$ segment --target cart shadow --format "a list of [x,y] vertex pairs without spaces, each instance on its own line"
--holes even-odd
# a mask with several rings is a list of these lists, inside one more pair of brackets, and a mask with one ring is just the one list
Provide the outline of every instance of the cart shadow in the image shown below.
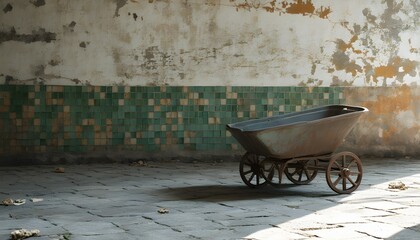
[[295,196],[315,198],[323,197],[338,196],[338,195],[329,191],[308,191],[308,189],[304,190],[293,184],[283,184],[282,186],[278,187],[265,186],[261,188],[255,189],[240,185],[207,185],[183,187],[162,189],[158,190],[160,196],[165,196],[173,200],[209,201],[210,202],[229,201],[265,199],[277,198]]
[[[420,232],[420,224],[417,224],[417,225],[406,228],[405,228],[401,231],[387,238],[389,240],[409,239],[416,239],[416,237]],[[417,238],[418,240],[418,237]]]

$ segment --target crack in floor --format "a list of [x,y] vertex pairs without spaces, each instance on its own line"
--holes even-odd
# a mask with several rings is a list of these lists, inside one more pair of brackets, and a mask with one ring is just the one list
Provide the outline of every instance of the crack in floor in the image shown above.
[[245,219],[260,218],[264,218],[271,217],[273,216],[266,215],[262,215],[260,216],[251,216],[245,217]]
[[318,227],[308,228],[302,228],[298,230],[305,231],[312,231],[316,230],[331,229],[342,228],[345,226],[339,225],[335,225],[331,226]]
[[368,236],[376,239],[383,239],[383,238],[372,235],[366,232],[360,231],[356,231],[358,230],[354,231]]
[[231,208],[236,208],[233,206],[222,203],[216,203],[222,206],[223,206]]
[[[393,215],[394,215],[398,214],[397,215],[399,214],[391,211],[392,210],[383,209],[376,208],[370,207],[363,207],[366,209],[381,211],[383,211],[389,213]],[[404,209],[406,208],[401,208]],[[395,209],[391,209],[393,210]],[[387,216],[386,214],[385,216]]]
[[172,227],[169,225],[162,223],[159,222],[154,220],[153,218],[145,216],[142,216],[143,218],[154,222],[154,223],[159,225],[162,226],[166,227],[176,232],[177,232],[181,233],[182,231],[173,227]]
[[127,233],[130,232],[126,229],[125,229],[117,224],[113,222],[110,222],[110,223],[119,229],[120,229]]

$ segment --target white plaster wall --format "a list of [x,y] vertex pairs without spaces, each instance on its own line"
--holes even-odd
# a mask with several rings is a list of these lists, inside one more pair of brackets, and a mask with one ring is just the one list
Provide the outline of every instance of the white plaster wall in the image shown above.
[[95,85],[262,85],[290,86],[367,86],[420,85],[419,74],[420,51],[419,2],[415,0],[384,1],[370,0],[339,1],[291,0],[284,6],[283,1],[247,0],[187,0],[183,1],[155,0],[61,0],[57,1],[31,0],[0,0],[0,84],[31,84],[38,83],[60,85],[90,84]]

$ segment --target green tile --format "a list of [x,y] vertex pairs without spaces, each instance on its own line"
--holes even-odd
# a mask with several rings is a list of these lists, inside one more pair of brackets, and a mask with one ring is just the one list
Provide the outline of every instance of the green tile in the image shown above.
[[[66,147],[54,147],[63,151],[86,151],[94,148],[94,130],[103,133],[111,126],[112,137],[109,141],[109,149],[113,148],[150,150],[164,148],[169,142],[166,138],[166,132],[170,132],[177,145],[182,149],[230,149],[231,142],[237,144],[233,137],[226,138],[225,124],[250,118],[250,105],[255,105],[255,117],[259,118],[267,116],[269,111],[277,114],[279,105],[285,105],[285,112],[295,111],[298,105],[302,110],[312,106],[329,104],[344,103],[345,99],[340,99],[343,88],[314,87],[312,91],[304,87],[260,87],[238,86],[231,87],[231,92],[236,93],[237,99],[227,99],[227,87],[218,86],[214,87],[195,86],[187,88],[188,92],[184,92],[184,88],[179,86],[173,87],[167,85],[165,93],[160,91],[161,87],[116,87],[114,92],[111,86],[101,86],[98,92],[94,87],[80,86],[64,86],[62,91],[53,91],[53,86],[39,86],[40,90],[33,94],[39,105],[34,106],[36,100],[28,98],[30,91],[34,91],[35,86],[1,86],[2,91],[6,91],[10,93],[12,100],[9,112],[0,114],[0,120],[4,124],[11,125],[9,118],[10,114],[21,120],[24,116],[23,111],[24,107],[33,106],[34,111],[34,117],[40,121],[40,125],[28,128],[26,132],[19,135],[24,141],[18,143],[30,148],[34,145],[47,144],[54,138],[63,137],[65,132],[71,138],[66,140]],[[52,126],[65,109],[69,109],[67,126],[60,125],[56,132],[52,133]],[[136,137],[135,133],[140,131],[142,138],[136,140],[138,146],[124,146],[125,133],[130,132],[131,138]],[[189,93],[198,93],[198,98],[206,100],[207,105],[195,104],[196,100],[189,99],[187,106],[180,105],[180,100],[189,98]],[[8,126],[0,133],[7,138],[4,142],[8,143],[18,135],[10,133],[17,130],[18,126]],[[47,92],[54,99],[63,99],[64,106],[60,105],[46,105]],[[184,143],[184,131],[196,131],[195,137],[190,138],[191,144]],[[166,118],[167,112],[177,112],[182,114],[182,122],[177,118]],[[149,98],[153,98],[160,109],[156,112],[154,106],[149,106]],[[208,124],[208,118],[218,118],[221,124]],[[160,99],[171,99],[171,105],[160,105]],[[77,127],[82,127],[82,139],[78,138],[76,131]],[[94,119],[93,124],[100,127],[95,129],[91,122],[86,126],[86,119]],[[159,137],[161,145],[154,144],[154,137]],[[160,132],[162,124],[168,125],[166,131]],[[81,145],[83,139],[86,139],[89,147]],[[44,134],[44,140],[38,139],[41,130]],[[237,118],[237,111],[243,112],[243,117]],[[171,131],[171,125],[177,125],[177,131]],[[329,98],[324,100],[324,93],[329,93]],[[153,118],[149,119],[149,112],[153,112]],[[101,99],[101,93],[105,93],[105,99]],[[0,97],[0,104],[4,104],[4,99]],[[120,99],[124,99],[124,105],[120,105]],[[87,105],[93,103],[88,99],[94,99],[93,106]],[[125,99],[125,93],[129,93],[129,98]]]

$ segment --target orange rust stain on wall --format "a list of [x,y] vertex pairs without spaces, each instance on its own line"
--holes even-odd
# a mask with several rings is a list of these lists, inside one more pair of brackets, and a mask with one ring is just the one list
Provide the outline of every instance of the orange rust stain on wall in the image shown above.
[[242,4],[237,4],[236,7],[236,11],[238,11],[240,9],[244,9],[248,10],[251,9],[252,6],[248,3],[244,3]]
[[395,126],[391,126],[383,132],[382,138],[383,138],[385,142],[389,142],[389,140],[391,140],[398,132],[396,127]]
[[344,41],[340,41],[340,43],[338,45],[338,49],[344,52],[345,51],[350,48],[352,47],[352,43],[356,40],[353,41],[354,37],[358,38],[356,37],[358,36],[354,36],[349,43],[346,44]]
[[391,65],[392,66],[386,65],[388,66],[380,66],[375,68],[375,75],[376,77],[380,77],[391,78],[396,76],[397,75],[397,71],[396,67]]
[[250,1],[246,0],[230,0],[230,4],[231,3],[235,6],[237,11],[240,9],[251,10],[252,8],[257,9],[261,8],[270,13],[278,12],[280,14],[294,14],[311,15],[317,16],[323,19],[329,18],[327,17],[332,11],[330,7],[326,7],[322,6],[319,8],[317,10],[311,0],[294,0],[294,2],[284,1],[280,1],[274,0],[263,2],[259,0]]
[[[394,89],[390,89],[381,95],[378,96],[376,100],[362,102],[361,105],[366,107],[369,109],[370,113],[366,119],[370,122],[377,124],[379,120],[381,125],[383,123],[383,141],[390,142],[395,136],[399,134],[400,130],[395,124],[399,121],[396,118],[398,112],[405,111],[414,111],[415,107],[416,97],[413,97],[409,86],[402,86]],[[367,90],[366,94],[369,95],[369,90]]]
[[344,52],[348,49],[352,49],[354,53],[359,54],[363,53],[362,52],[361,50],[354,49],[353,44],[355,42],[358,40],[358,36],[356,35],[355,35],[350,39],[349,43],[345,43],[344,41],[340,41],[338,44],[338,49]]
[[410,87],[406,86],[398,87],[394,94],[382,95],[378,96],[377,101],[369,101],[364,103],[375,115],[390,116],[395,116],[395,111],[406,111],[410,109],[412,105],[413,98],[411,92]]
[[263,9],[264,9],[268,12],[272,12],[271,13],[275,11],[276,7],[276,0],[274,0],[270,2],[270,6],[264,6]]
[[286,12],[292,14],[300,14],[304,15],[309,14],[313,14],[315,10],[315,8],[311,0],[307,0],[305,3],[303,0],[297,0],[296,3],[292,3],[287,9],[286,7]]
[[359,50],[353,48],[353,52],[357,54],[361,54],[362,52],[363,51]]
[[[418,62],[411,60],[407,59],[403,59],[399,57],[394,57],[389,63],[388,65],[383,65],[375,68],[375,77],[380,77],[391,78],[401,74],[404,75],[408,74],[412,76],[416,76],[416,69]],[[398,72],[401,67],[402,71]]]
[[352,61],[346,66],[345,70],[347,73],[351,73],[353,75],[351,76],[356,76],[357,73],[361,71],[361,67],[354,62],[356,61]]
[[410,74],[415,75],[411,73],[415,72],[415,70],[417,66],[417,62],[416,61],[406,60],[402,60],[401,63],[401,67],[403,68],[403,72],[406,74]]
[[328,15],[332,12],[330,7],[327,7],[325,8],[321,6],[321,7],[318,13],[319,17],[324,19],[328,18]]

